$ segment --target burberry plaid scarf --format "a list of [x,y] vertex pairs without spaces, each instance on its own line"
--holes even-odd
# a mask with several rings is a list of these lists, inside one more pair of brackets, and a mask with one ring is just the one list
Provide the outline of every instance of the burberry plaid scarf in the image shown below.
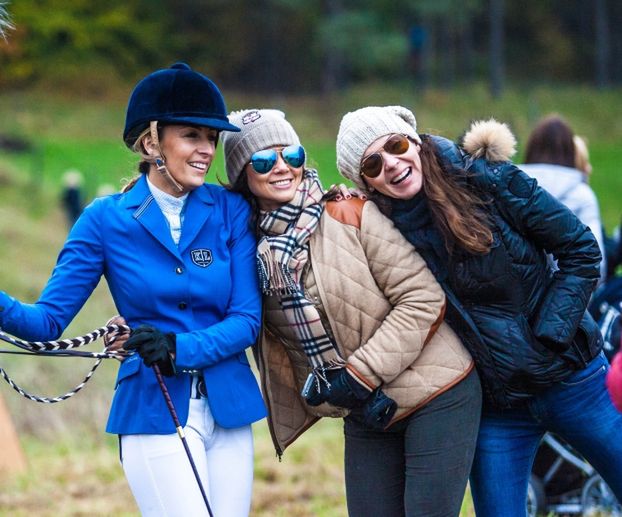
[[305,169],[303,179],[290,203],[284,205],[273,211],[262,213],[259,226],[264,236],[259,241],[257,255],[260,283],[263,293],[268,296],[277,296],[283,311],[289,324],[296,334],[313,369],[343,363],[333,343],[327,334],[321,321],[319,313],[312,301],[306,298],[301,284],[303,269],[309,258],[309,239],[317,227],[324,207],[321,201],[324,193],[316,171],[311,169]]

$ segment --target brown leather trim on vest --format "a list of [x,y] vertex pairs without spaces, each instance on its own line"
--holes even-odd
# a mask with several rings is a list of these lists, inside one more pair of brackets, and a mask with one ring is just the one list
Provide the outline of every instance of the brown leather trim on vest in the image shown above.
[[459,377],[453,380],[453,381],[434,393],[426,399],[422,401],[417,405],[406,412],[393,419],[385,428],[385,430],[387,429],[397,422],[411,415],[418,410],[440,395],[444,393],[455,386],[461,382],[473,371],[475,367],[475,363],[471,362],[469,368]]
[[444,304],[438,318],[437,319],[431,327],[429,332],[424,342],[424,345],[426,345],[436,332],[442,323],[443,323],[446,309],[446,304]]
[[353,197],[351,199],[343,201],[330,201],[326,203],[326,211],[332,218],[344,224],[350,225],[360,229],[361,227],[362,213],[363,207],[366,201],[358,198]]
[[366,379],[364,375],[363,375],[354,367],[350,364],[346,364],[346,368],[350,371],[355,379],[366,388],[372,391],[377,387]]

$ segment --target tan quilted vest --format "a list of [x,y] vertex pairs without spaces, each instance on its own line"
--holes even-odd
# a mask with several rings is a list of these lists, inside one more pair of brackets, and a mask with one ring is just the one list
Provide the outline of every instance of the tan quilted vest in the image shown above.
[[[304,284],[307,297],[315,301],[350,368],[357,373],[361,381],[372,387],[381,386],[386,395],[397,401],[398,409],[392,423],[410,414],[464,378],[473,368],[472,359],[452,329],[442,321],[445,299],[441,288],[421,258],[388,219],[381,214],[374,203],[354,199],[340,203],[329,202],[310,241],[312,271],[306,271]],[[344,416],[348,411],[325,404],[317,408],[308,407],[300,395],[301,388],[310,370],[305,355],[287,324],[276,300],[267,299],[264,310],[264,328],[259,345],[259,362],[263,392],[270,411],[269,424],[275,446],[279,454],[321,416]]]

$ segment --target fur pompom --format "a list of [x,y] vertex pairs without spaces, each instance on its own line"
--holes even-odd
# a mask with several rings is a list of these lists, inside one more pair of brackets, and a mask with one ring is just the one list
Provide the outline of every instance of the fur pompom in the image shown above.
[[483,121],[475,121],[465,135],[463,141],[463,149],[474,158],[484,157],[486,160],[494,162],[499,161],[508,161],[516,152],[516,140],[513,134],[509,128],[505,123],[501,123],[491,118],[491,119]]

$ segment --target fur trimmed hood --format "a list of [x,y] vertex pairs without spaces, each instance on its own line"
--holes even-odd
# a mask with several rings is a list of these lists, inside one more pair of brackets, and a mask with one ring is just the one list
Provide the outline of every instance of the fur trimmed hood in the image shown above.
[[491,119],[473,122],[464,137],[462,145],[463,149],[475,159],[483,157],[488,161],[494,162],[507,161],[516,153],[516,139],[507,124],[499,122],[492,118]]

